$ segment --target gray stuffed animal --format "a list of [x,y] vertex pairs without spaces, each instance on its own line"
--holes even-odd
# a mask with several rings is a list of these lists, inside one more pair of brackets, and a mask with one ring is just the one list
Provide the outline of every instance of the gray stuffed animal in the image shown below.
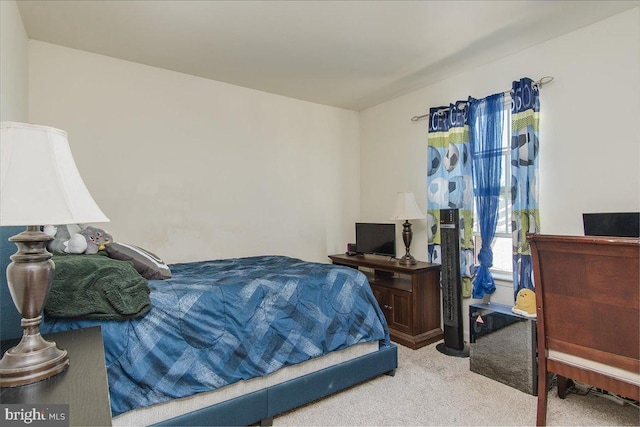
[[81,227],[76,224],[71,224],[67,225],[48,225],[44,226],[43,231],[47,234],[55,238],[48,243],[47,248],[50,252],[57,253],[65,253],[66,243],[74,235],[81,231]]
[[86,250],[83,252],[86,254],[95,254],[100,250],[104,250],[106,244],[112,242],[112,236],[104,230],[90,226],[77,233],[85,237],[87,245]]
[[104,245],[113,241],[112,236],[104,230],[95,227],[89,226],[83,229],[79,225],[73,224],[68,225],[48,225],[44,227],[43,231],[55,238],[48,243],[47,249],[51,252],[58,253],[85,254],[95,254],[100,250],[104,250]]

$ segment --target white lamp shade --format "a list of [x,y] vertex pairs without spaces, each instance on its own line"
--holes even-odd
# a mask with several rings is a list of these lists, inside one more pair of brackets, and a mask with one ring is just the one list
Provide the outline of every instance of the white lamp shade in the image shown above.
[[50,127],[12,122],[1,122],[0,127],[0,226],[62,224],[108,222],[109,220],[96,204],[86,187],[75,164],[68,142],[66,132]]
[[392,220],[401,220],[422,219],[426,218],[417,205],[414,194],[410,192],[399,192],[397,195],[395,209],[391,217]]

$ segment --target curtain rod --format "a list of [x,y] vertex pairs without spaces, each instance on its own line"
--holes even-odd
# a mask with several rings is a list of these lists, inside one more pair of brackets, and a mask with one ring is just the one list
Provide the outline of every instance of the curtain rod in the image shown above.
[[[542,86],[547,84],[554,80],[554,77],[550,76],[546,76],[541,78],[537,81],[533,83],[535,86],[542,87]],[[411,121],[415,122],[425,118],[429,117],[429,114],[424,114],[426,115],[414,116],[411,119]],[[447,111],[450,109],[448,108],[444,108],[440,110],[438,110],[438,112],[442,112]],[[508,90],[503,92],[506,96],[506,94],[510,94],[511,90]]]

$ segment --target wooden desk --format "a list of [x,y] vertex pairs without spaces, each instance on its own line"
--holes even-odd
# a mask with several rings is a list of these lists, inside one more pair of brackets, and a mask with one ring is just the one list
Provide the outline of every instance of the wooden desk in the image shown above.
[[441,328],[440,303],[440,265],[423,262],[419,262],[414,265],[401,265],[397,260],[375,255],[354,255],[339,254],[329,256],[333,264],[347,266],[358,269],[367,275],[373,292],[384,314],[388,324],[391,338],[393,341],[414,349],[419,348],[443,339],[443,332]]
[[[67,350],[70,361],[70,366],[66,371],[48,379],[32,384],[16,387],[0,389],[0,403],[5,404],[69,404],[69,426],[111,426],[111,412],[102,336],[100,326],[64,332],[44,335],[47,340],[55,341],[59,348]],[[17,344],[18,340],[2,341],[2,352]]]

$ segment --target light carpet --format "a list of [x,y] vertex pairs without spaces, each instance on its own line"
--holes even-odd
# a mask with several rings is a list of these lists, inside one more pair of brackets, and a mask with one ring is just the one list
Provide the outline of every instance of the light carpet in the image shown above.
[[[274,426],[424,426],[429,425],[450,426],[506,426],[535,425],[537,398],[496,381],[470,371],[468,358],[460,358],[443,355],[435,349],[436,343],[417,350],[398,345],[399,366],[394,377],[384,375],[274,418]],[[604,398],[593,395],[581,396],[570,393],[565,400],[558,399],[555,388],[549,391],[547,419],[547,426],[640,425],[640,411],[627,403],[623,406]]]

